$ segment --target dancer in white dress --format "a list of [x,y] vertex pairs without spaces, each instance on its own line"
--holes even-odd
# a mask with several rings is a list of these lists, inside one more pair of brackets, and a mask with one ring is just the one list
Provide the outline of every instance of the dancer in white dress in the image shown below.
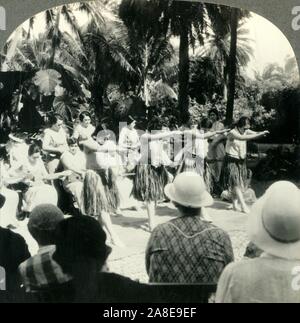
[[250,211],[245,201],[243,194],[248,188],[248,183],[249,173],[247,167],[247,141],[257,139],[268,135],[270,131],[256,132],[250,130],[250,119],[247,117],[241,117],[234,128],[229,133],[227,137],[226,150],[226,154],[222,179],[224,187],[228,190],[232,197],[233,201],[233,208],[238,211],[240,205],[242,212],[249,213]]

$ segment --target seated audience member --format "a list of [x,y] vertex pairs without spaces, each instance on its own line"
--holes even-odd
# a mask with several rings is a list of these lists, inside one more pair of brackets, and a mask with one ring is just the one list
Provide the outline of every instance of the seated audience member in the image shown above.
[[0,227],[14,229],[18,226],[17,220],[17,216],[19,201],[19,196],[17,192],[8,188],[10,184],[16,183],[23,179],[11,178],[8,172],[8,165],[3,161],[3,156],[0,151],[0,192],[5,198],[5,202],[1,210],[0,223]]
[[9,156],[9,162],[11,169],[15,171],[19,169],[26,161],[27,156],[29,147],[28,146],[23,139],[17,137],[10,133],[9,137],[10,141],[7,144],[7,148]]
[[67,219],[59,223],[56,234],[57,239],[54,257],[55,261],[60,264],[64,271],[73,278],[71,282],[66,284],[62,284],[60,290],[57,291],[59,301],[70,302],[95,302],[100,303],[105,302],[110,303],[121,302],[132,303],[151,302],[159,300],[154,290],[151,286],[140,284],[122,276],[112,273],[104,272],[106,261],[111,250],[106,244],[106,235],[98,221],[89,216],[80,216]]
[[294,268],[300,268],[300,191],[294,184],[282,181],[272,185],[261,198],[257,201],[253,207],[251,216],[249,218],[249,226],[248,230],[251,241],[264,252],[259,258],[242,261],[228,266],[224,271],[220,279],[217,293],[216,302],[221,303],[300,303],[300,294],[298,288],[293,288],[293,280],[295,280],[297,273]]
[[25,213],[29,213],[37,206],[43,204],[48,204],[57,205],[58,198],[56,190],[53,185],[48,184],[47,182],[52,180],[67,177],[73,173],[69,171],[53,174],[49,174],[46,169],[44,164],[41,158],[41,150],[39,146],[33,143],[29,148],[28,157],[27,163],[23,167],[22,173],[26,175],[26,181],[23,181],[28,185],[28,189],[24,196],[24,203],[23,210]]
[[28,229],[33,238],[37,241],[39,248],[38,253],[21,264],[19,268],[21,278],[27,292],[42,290],[52,287],[70,280],[70,277],[64,274],[59,265],[54,261],[52,257],[55,251],[55,231],[58,223],[64,219],[64,214],[56,206],[46,204],[36,207],[30,214],[28,225]]
[[64,122],[62,116],[55,114],[49,117],[49,128],[45,129],[43,143],[43,149],[47,154],[47,168],[50,174],[54,174],[59,164],[60,158],[63,153],[68,150],[67,139],[67,135],[64,129]]
[[[9,230],[0,227],[0,269],[1,267],[5,270],[6,277],[2,277],[5,281],[0,284],[8,291],[11,291],[19,289],[21,284],[18,274],[18,268],[21,263],[30,257],[30,254],[28,250],[28,247],[24,239],[19,235]],[[5,202],[5,198],[0,194],[0,209],[2,208]],[[1,218],[1,212],[0,215]],[[0,271],[3,272],[3,270]]]
[[89,112],[87,111],[82,111],[84,112],[80,113],[79,118],[80,123],[75,127],[73,135],[73,138],[80,141],[85,139],[88,138],[92,137],[95,131],[95,127],[91,124],[91,116]]
[[213,200],[211,196],[207,191],[203,178],[198,174],[191,172],[185,172],[177,176],[172,184],[167,185],[165,189],[165,193],[178,209],[180,217],[160,225],[155,228],[148,244],[146,255],[146,266],[149,276],[150,282],[163,283],[217,283],[220,276],[225,266],[234,260],[232,245],[228,234],[221,229],[204,220],[202,213],[202,208],[213,204]]

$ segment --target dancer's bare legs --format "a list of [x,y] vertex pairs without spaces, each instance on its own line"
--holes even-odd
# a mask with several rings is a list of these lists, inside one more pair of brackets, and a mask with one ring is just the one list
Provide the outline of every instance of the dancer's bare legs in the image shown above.
[[122,248],[125,247],[124,243],[123,243],[115,232],[112,225],[111,219],[109,213],[103,211],[101,217],[103,225],[107,231],[111,238],[113,244]]
[[155,226],[154,223],[155,213],[156,207],[156,203],[153,201],[148,201],[150,202],[146,202],[147,214],[148,212],[149,228],[151,232],[152,232]]
[[233,208],[236,210],[238,210],[238,202],[241,206],[241,210],[242,212],[247,214],[250,213],[250,210],[247,205],[244,199],[244,197],[241,188],[237,187],[235,187],[234,192],[233,204]]

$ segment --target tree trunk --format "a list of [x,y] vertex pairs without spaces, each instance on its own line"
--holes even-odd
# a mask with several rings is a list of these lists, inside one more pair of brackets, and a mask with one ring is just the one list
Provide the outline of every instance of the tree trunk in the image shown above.
[[188,26],[185,20],[182,17],[181,22],[180,42],[179,55],[179,97],[178,102],[181,119],[182,122],[185,123],[189,120],[189,66],[189,33]]
[[59,45],[60,40],[59,39],[59,29],[61,14],[61,10],[59,7],[57,10],[56,22],[55,23],[54,32],[52,40],[52,52],[49,63],[49,67],[52,68],[53,68],[54,65],[56,52]]
[[143,91],[144,89],[143,97],[144,95],[145,104],[147,108],[147,110],[150,104],[150,93],[149,88],[148,71],[149,57],[149,53],[148,44],[145,45],[144,68],[145,66],[144,80]]
[[226,64],[224,63],[222,68],[223,70],[223,78],[224,82],[223,87],[223,98],[224,102],[228,103],[227,102],[228,96],[228,77],[226,69]]
[[237,40],[238,18],[238,9],[234,8],[231,11],[231,39],[230,48],[228,76],[228,98],[227,102],[226,121],[228,125],[232,123],[233,119],[234,104],[235,94],[236,81],[237,63]]

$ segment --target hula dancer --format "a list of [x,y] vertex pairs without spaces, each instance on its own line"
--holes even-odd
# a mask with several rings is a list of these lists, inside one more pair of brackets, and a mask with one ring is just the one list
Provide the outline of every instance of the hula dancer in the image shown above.
[[107,154],[114,152],[118,149],[115,144],[115,143],[111,141],[105,136],[104,137],[99,135],[96,141],[92,138],[80,142],[84,149],[86,156],[87,163],[86,168],[89,170],[94,170],[101,178],[106,192],[106,196],[110,210],[111,214],[119,213],[120,199],[119,192],[116,183],[116,177],[113,171],[111,165],[107,164],[108,158],[106,158]]
[[[133,185],[133,190],[132,194],[136,200],[143,202],[146,204],[149,221],[149,228],[151,232],[154,228],[154,219],[156,206],[157,202],[161,201],[165,199],[164,188],[170,181],[170,175],[166,168],[162,140],[177,135],[181,135],[180,131],[169,132],[171,131],[167,131],[154,134],[147,133],[141,136],[140,140],[141,142],[141,158],[138,165],[136,167],[136,172]],[[152,126],[148,127],[148,131],[154,131],[156,127]]]
[[238,204],[240,204],[242,212],[249,213],[250,211],[244,200],[243,193],[248,189],[248,174],[246,156],[247,158],[247,141],[257,139],[265,136],[269,134],[269,131],[255,132],[250,130],[250,119],[247,117],[241,117],[235,128],[230,131],[227,137],[226,150],[226,154],[223,172],[223,182],[225,186],[231,194],[233,201],[233,206],[234,210],[238,210]]
[[108,233],[111,239],[112,244],[120,247],[124,247],[124,245],[114,230],[109,213],[110,209],[109,201],[107,199],[107,192],[106,188],[103,184],[102,178],[94,171],[88,170],[84,178],[82,194],[82,201],[81,210],[82,214],[96,218],[100,223],[104,227]]
[[[211,172],[213,184],[214,194],[219,195],[222,193],[221,185],[219,184],[224,162],[225,155],[226,155],[225,151],[226,135],[222,134],[209,139],[209,147],[208,152],[207,159]],[[208,116],[209,120],[212,122],[211,131],[217,131],[225,129],[224,124],[220,120],[219,113],[217,109],[210,109]]]
[[[219,134],[223,134],[229,130],[223,130],[205,133],[200,131],[196,128],[192,126],[192,130],[188,130],[184,131],[184,136],[186,141],[185,146],[179,153],[175,158],[175,162],[179,165],[177,173],[178,174],[189,171],[190,172],[194,172],[202,176],[205,181],[208,191],[212,190],[209,178],[209,172],[206,171],[207,167],[206,161],[205,159],[207,155],[208,147],[207,139],[211,138]],[[206,120],[200,124],[206,129]]]

